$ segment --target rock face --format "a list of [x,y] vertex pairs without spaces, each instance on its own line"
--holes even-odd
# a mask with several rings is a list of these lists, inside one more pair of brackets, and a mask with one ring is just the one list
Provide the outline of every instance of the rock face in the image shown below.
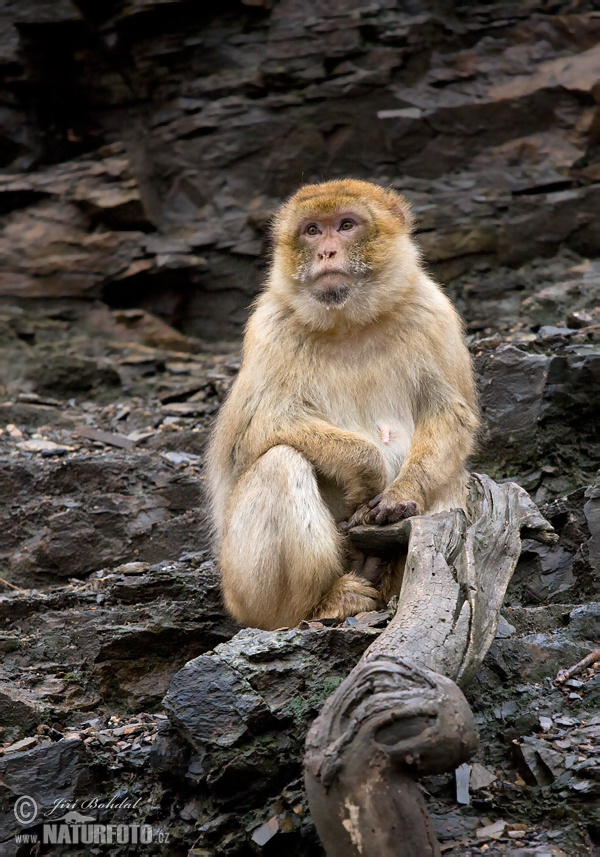
[[303,737],[323,703],[378,634],[376,630],[359,624],[328,629],[314,622],[309,627],[275,633],[246,629],[210,653],[192,660],[174,677],[164,701],[167,713],[195,751],[192,760],[198,783],[206,786],[209,792],[232,805],[242,805],[259,793],[276,796],[280,788],[300,775],[298,761],[302,754]]
[[174,670],[190,658],[233,636],[238,626],[223,615],[217,575],[212,562],[202,562],[199,554],[179,562],[151,564],[136,561],[95,573],[86,583],[76,579],[68,586],[55,586],[42,592],[17,590],[0,596],[3,662],[0,674],[0,709],[5,738],[18,738],[48,718],[56,723],[74,712],[87,712],[105,704],[131,711],[155,710],[167,689]]
[[434,272],[455,291],[474,330],[509,322],[519,304],[534,292],[536,277],[468,277],[469,272],[490,271],[554,255],[559,245],[585,255],[597,253],[600,167],[598,92],[600,27],[594,2],[555,3],[550,14],[542,3],[491,3],[467,8],[434,0],[399,4],[392,0],[297,4],[290,0],[200,5],[187,1],[81,5],[65,0],[51,6],[33,1],[11,5],[4,13],[2,94],[0,208],[6,222],[0,250],[5,261],[0,293],[17,297],[105,298],[114,307],[144,307],[198,335],[217,337],[238,334],[262,275],[265,230],[274,207],[302,182],[354,174],[402,189],[414,205],[421,246]]
[[[596,2],[493,2],[462,6],[443,0],[335,0],[331,4],[277,0],[83,2],[30,0],[3,5],[0,32],[0,508],[0,852],[20,857],[30,853],[12,808],[25,793],[46,813],[59,799],[77,804],[97,794],[113,803],[93,810],[95,822],[152,825],[155,852],[172,857],[323,856],[302,791],[301,762],[305,732],[323,700],[352,668],[389,618],[389,612],[364,615],[337,627],[314,624],[271,633],[240,629],[223,614],[203,495],[203,455],[211,422],[239,367],[240,334],[267,263],[269,217],[300,183],[350,175],[393,186],[411,200],[424,257],[463,315],[480,387],[483,427],[472,468],[526,487],[561,537],[554,547],[525,541],[494,644],[468,692],[483,739],[473,766],[423,783],[445,855],[594,855],[598,848],[598,662],[586,663],[563,684],[552,680],[597,648],[600,569],[600,220],[600,19]],[[40,816],[24,832],[41,836]]]
[[[480,399],[485,427],[480,438],[480,445],[475,464],[500,478],[530,469],[538,472],[527,474],[528,490],[535,490],[538,503],[579,483],[582,472],[592,481],[600,458],[600,450],[597,427],[600,416],[600,356],[597,348],[573,342],[574,337],[559,327],[557,336],[545,336],[543,327],[538,337],[527,345],[521,343],[519,348],[509,344],[484,352],[479,351],[476,343],[473,347],[479,378]],[[543,462],[541,469],[532,465]]]
[[2,494],[8,509],[5,518],[3,555],[12,572],[21,583],[44,584],[61,578],[80,577],[133,556],[141,560],[163,559],[165,555],[173,555],[186,546],[191,549],[206,547],[206,515],[202,508],[202,494],[199,482],[185,475],[174,473],[168,461],[153,461],[147,455],[127,456],[122,453],[101,457],[85,455],[54,459],[6,462],[2,470]]

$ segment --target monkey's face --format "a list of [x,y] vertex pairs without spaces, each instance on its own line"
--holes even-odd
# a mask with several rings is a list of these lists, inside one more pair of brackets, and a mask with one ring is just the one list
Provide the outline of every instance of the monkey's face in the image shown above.
[[355,207],[347,207],[334,213],[315,216],[308,215],[299,221],[297,233],[297,253],[298,261],[296,276],[314,299],[327,307],[342,307],[350,298],[353,290],[371,269],[361,252],[372,230],[364,212]]
[[274,223],[274,254],[269,288],[292,309],[303,324],[315,330],[347,329],[351,326],[367,324],[397,300],[403,281],[404,261],[416,259],[416,252],[410,240],[410,214],[406,202],[397,194],[366,182],[346,179],[305,186],[280,209]]

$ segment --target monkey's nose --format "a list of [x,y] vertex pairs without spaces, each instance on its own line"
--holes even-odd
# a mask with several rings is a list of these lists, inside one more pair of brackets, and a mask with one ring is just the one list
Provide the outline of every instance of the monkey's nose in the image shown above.
[[326,259],[331,258],[335,256],[337,251],[332,249],[327,249],[318,253],[318,257],[321,259]]

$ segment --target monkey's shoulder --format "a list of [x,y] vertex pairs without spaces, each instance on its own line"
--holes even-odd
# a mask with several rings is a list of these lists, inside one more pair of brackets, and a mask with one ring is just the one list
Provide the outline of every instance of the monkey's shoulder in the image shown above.
[[278,349],[282,342],[294,337],[293,333],[296,327],[293,317],[293,310],[271,299],[267,295],[263,295],[259,300],[247,323],[243,348],[244,359],[258,353]]

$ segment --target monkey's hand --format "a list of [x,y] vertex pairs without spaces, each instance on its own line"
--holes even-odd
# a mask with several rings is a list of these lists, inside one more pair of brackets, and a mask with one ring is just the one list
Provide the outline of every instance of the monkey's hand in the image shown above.
[[357,509],[348,521],[340,525],[341,531],[346,531],[356,526],[366,524],[373,524],[382,525],[395,523],[403,519],[422,513],[422,506],[418,501],[402,497],[396,489],[391,486],[387,490],[373,498],[369,503],[361,506]]

